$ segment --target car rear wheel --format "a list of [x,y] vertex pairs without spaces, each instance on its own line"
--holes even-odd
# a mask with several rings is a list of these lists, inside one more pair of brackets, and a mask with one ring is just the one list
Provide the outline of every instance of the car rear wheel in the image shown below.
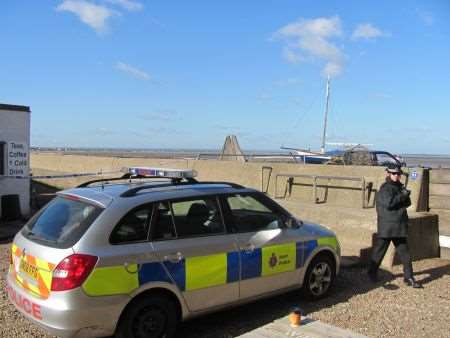
[[335,278],[335,265],[333,260],[329,257],[325,255],[319,255],[313,259],[309,265],[305,275],[302,290],[303,295],[308,299],[313,300],[319,299],[325,296],[329,291],[334,282]]
[[178,321],[176,308],[172,300],[166,297],[158,295],[150,295],[137,299],[128,305],[119,323],[115,336],[117,338],[172,338],[176,330],[176,326]]

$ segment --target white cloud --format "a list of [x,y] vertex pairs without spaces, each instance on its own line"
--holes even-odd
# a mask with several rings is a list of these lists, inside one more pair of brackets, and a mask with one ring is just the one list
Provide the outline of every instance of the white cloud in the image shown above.
[[287,25],[280,29],[277,33],[286,36],[298,37],[303,36],[307,37],[310,36],[322,37],[325,38],[333,36],[340,36],[342,33],[341,27],[340,18],[336,16],[329,18],[320,18],[307,20],[302,18],[295,22]]
[[285,47],[283,50],[283,56],[288,62],[296,64],[296,63],[300,63],[303,60],[301,56],[293,50],[288,47]]
[[107,23],[108,19],[115,15],[118,15],[118,13],[104,6],[99,5],[95,4],[82,0],[64,0],[61,4],[57,6],[56,11],[65,11],[70,12],[78,16],[80,20],[94,29],[98,33],[102,33],[108,30]]
[[384,36],[387,36],[387,34],[382,32],[379,28],[376,27],[369,23],[365,23],[363,24],[359,24],[354,31],[352,35],[352,40],[364,39],[368,40],[369,39],[373,39]]
[[122,62],[118,62],[115,64],[115,68],[135,78],[142,80],[150,80],[151,76],[147,73],[146,72],[128,64]]
[[288,61],[292,63],[297,63],[308,60],[312,61],[319,60],[325,61],[325,65],[322,71],[323,75],[337,76],[342,72],[344,63],[344,55],[341,49],[336,46],[332,41],[333,38],[338,38],[342,36],[341,20],[338,16],[328,18],[304,19],[302,18],[279,29],[272,37],[284,40],[287,44],[283,50],[283,57]]
[[323,75],[326,76],[334,77],[339,75],[342,71],[342,65],[334,62],[328,62],[323,69],[322,72]]
[[136,1],[126,0],[106,0],[106,2],[119,6],[129,11],[138,11],[143,9],[143,7],[142,3]]

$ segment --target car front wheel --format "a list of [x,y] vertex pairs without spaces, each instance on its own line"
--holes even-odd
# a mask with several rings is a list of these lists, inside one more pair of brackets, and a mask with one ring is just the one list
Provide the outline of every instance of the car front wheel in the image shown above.
[[302,291],[305,297],[311,300],[319,299],[323,297],[327,294],[334,282],[335,278],[335,265],[333,261],[330,257],[323,255],[319,255],[313,259],[309,265],[305,275],[303,284]]

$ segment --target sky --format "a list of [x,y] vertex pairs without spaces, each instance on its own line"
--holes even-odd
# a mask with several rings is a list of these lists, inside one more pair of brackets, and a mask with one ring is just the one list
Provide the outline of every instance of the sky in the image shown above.
[[227,135],[236,135],[243,150],[276,150],[283,146],[318,150],[321,144],[324,121],[326,82],[330,76],[330,91],[327,142],[368,144],[370,148],[404,154],[450,154],[450,0],[375,1],[229,0],[225,1],[119,0],[3,0],[0,5],[0,103],[24,105],[31,107],[31,145],[39,147],[173,148],[190,149],[220,149]]

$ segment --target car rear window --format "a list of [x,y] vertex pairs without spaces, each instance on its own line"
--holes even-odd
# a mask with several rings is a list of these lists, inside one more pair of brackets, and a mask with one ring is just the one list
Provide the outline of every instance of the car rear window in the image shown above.
[[79,200],[70,199],[65,197],[57,197],[45,207],[27,223],[23,230],[22,234],[29,239],[52,246],[62,248],[68,248],[77,242],[99,215],[103,209],[95,205]]

